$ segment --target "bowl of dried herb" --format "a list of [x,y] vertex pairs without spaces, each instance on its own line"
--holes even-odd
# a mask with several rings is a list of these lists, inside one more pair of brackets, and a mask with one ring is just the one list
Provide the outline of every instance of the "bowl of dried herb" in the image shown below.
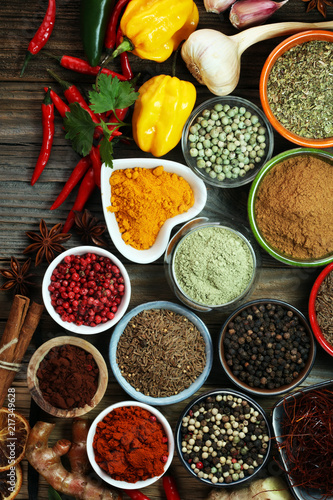
[[333,75],[331,69],[331,64],[333,53],[333,33],[328,31],[310,30],[289,37],[280,43],[269,55],[263,67],[259,85],[261,104],[266,116],[276,131],[288,140],[298,145],[306,147],[323,148],[333,147],[333,111],[332,107],[333,93]]
[[152,405],[165,405],[177,403],[193,395],[204,384],[211,370],[213,358],[212,340],[208,329],[202,320],[185,307],[168,301],[155,301],[142,304],[129,311],[116,326],[112,335],[109,348],[109,354],[110,364],[114,375],[121,387],[133,398],[144,403]]
[[308,309],[310,324],[313,332],[318,342],[324,350],[333,356],[333,262],[323,269],[315,281],[310,293]]

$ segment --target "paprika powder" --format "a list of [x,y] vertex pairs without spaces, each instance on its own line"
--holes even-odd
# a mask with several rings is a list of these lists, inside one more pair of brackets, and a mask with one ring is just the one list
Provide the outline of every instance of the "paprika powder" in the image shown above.
[[39,381],[39,388],[45,400],[55,407],[68,410],[75,408],[80,408],[90,404],[97,390],[99,377],[99,369],[96,362],[91,354],[80,347],[66,343],[65,345],[52,347],[42,361],[37,371],[37,377]]
[[115,480],[133,483],[162,475],[164,471],[164,465],[168,459],[168,441],[162,425],[152,413],[145,409],[138,406],[126,406],[115,408],[102,419],[97,425],[93,441],[96,463]]

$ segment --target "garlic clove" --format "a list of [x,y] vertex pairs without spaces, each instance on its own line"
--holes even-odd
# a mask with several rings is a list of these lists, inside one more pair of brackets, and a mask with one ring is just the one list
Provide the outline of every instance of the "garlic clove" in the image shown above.
[[248,27],[262,24],[272,15],[285,4],[289,0],[285,0],[278,2],[271,0],[238,0],[232,5],[229,16],[231,24],[236,28],[241,30]]
[[207,12],[211,12],[216,13],[218,14],[223,12],[229,8],[229,6],[233,4],[236,0],[204,0],[204,5]]
[[226,95],[233,91],[237,85],[239,79],[240,69],[240,57],[238,51],[238,44],[236,40],[216,30],[208,29],[201,29],[192,33],[184,43],[181,50],[181,55],[188,69],[195,78],[202,84],[206,85],[211,92],[216,95]]

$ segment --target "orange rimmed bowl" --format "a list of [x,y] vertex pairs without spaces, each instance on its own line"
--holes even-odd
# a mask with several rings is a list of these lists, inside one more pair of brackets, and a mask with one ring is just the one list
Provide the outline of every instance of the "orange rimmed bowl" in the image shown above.
[[316,307],[316,301],[317,295],[322,283],[326,277],[331,273],[333,273],[333,262],[325,267],[321,272],[315,281],[311,290],[309,300],[308,307],[309,319],[312,330],[316,339],[323,349],[333,357],[333,344],[329,342],[324,335],[319,325],[317,320]]
[[279,134],[291,142],[304,147],[321,148],[326,148],[333,147],[333,136],[331,137],[321,139],[307,138],[297,135],[286,128],[280,123],[271,110],[267,93],[267,84],[270,73],[274,65],[279,57],[291,48],[309,41],[318,40],[325,41],[333,43],[333,32],[320,30],[309,30],[307,31],[298,33],[289,37],[280,43],[269,55],[263,67],[260,78],[259,88],[261,103],[264,112],[270,123]]

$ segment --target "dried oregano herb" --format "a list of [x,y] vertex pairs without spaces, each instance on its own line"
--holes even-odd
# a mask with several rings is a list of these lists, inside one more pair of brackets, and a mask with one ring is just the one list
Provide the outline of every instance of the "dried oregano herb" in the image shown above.
[[333,272],[330,272],[324,279],[318,291],[315,303],[315,308],[317,317],[317,321],[323,335],[328,342],[333,345]]
[[205,342],[200,332],[194,324],[186,317],[170,310],[160,309],[143,310],[143,311],[131,319],[121,336],[118,343],[116,356],[119,369],[126,380],[138,391],[148,396],[155,397],[167,397],[177,394],[190,386],[203,371],[206,361]]
[[272,68],[267,83],[267,94],[270,107],[277,120],[288,130],[302,137],[320,139],[327,138],[333,136],[333,43],[319,40],[312,40],[295,46],[288,50],[279,57]]

